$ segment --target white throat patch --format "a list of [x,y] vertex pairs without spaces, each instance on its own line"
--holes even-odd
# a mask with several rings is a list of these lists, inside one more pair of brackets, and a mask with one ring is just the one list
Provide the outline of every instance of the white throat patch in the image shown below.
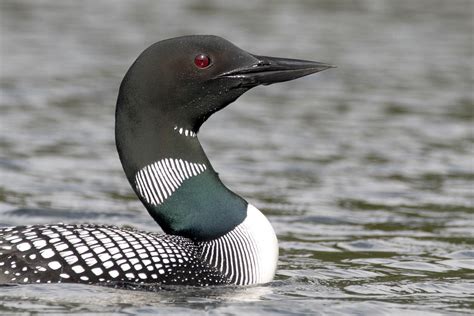
[[203,172],[207,169],[206,165],[201,163],[194,163],[179,159],[165,158],[146,166],[136,173],[135,178],[135,184],[141,197],[145,199],[149,204],[156,205],[160,205],[176,191],[182,184],[186,180]]
[[175,126],[174,129],[176,131],[180,134],[185,136],[188,137],[193,137],[193,138],[197,136],[197,134],[191,130],[185,129],[181,127]]

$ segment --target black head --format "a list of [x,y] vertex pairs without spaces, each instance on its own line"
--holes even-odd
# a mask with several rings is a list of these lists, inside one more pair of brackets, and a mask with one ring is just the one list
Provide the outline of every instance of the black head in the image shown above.
[[215,36],[198,35],[179,37],[157,42],[144,51],[130,68],[122,84],[121,92],[138,99],[136,103],[143,107],[140,111],[150,113],[146,115],[158,114],[161,118],[166,117],[177,125],[197,131],[203,122],[213,113],[223,108],[251,88],[261,84],[265,85],[290,80],[326,69],[333,66],[316,62],[260,56],[253,55],[237,47],[225,39]]

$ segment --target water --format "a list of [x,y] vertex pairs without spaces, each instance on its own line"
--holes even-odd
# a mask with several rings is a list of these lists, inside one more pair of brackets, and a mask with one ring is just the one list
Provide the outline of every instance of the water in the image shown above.
[[155,292],[122,290],[84,285],[31,285],[0,288],[0,314],[64,313],[117,315],[196,314],[354,314],[361,315],[470,313],[474,307],[474,144],[474,94],[473,1],[441,1],[200,1],[195,3],[176,1],[16,1],[0,2],[1,71],[0,126],[0,225],[66,222],[75,223],[90,222],[132,226],[149,231],[159,230],[133,195],[121,169],[113,142],[114,108],[119,82],[132,61],[147,46],[157,40],[185,34],[209,33],[223,36],[253,53],[311,59],[336,64],[338,68],[292,82],[254,89],[206,123],[199,137],[210,158],[226,184],[262,210],[272,221],[280,242],[280,259],[274,283],[246,288],[171,288]]

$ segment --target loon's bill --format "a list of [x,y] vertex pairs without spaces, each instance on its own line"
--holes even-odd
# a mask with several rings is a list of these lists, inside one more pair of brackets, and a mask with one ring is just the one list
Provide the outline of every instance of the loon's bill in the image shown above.
[[0,283],[56,283],[65,282],[95,284],[143,283],[153,284],[207,286],[229,284],[246,285],[270,282],[274,278],[278,256],[278,242],[271,224],[259,210],[230,190],[221,182],[202,148],[197,136],[201,125],[215,112],[225,107],[253,87],[291,80],[333,67],[327,64],[309,61],[253,55],[217,36],[200,36],[179,37],[157,42],[145,50],[130,67],[121,84],[116,109],[116,145],[124,171],[135,193],[153,218],[164,229],[165,235],[110,226],[87,224],[68,224],[34,225],[0,228]]

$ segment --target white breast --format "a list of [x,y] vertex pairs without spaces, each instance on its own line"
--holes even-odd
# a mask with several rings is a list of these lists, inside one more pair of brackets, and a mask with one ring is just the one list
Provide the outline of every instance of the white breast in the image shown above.
[[219,270],[230,279],[231,282],[238,285],[246,285],[270,282],[273,278],[276,271],[278,256],[278,242],[274,231],[268,219],[256,208],[252,205],[248,203],[247,212],[247,216],[243,222],[227,234],[216,239],[202,244],[202,251],[204,259],[211,265]]

